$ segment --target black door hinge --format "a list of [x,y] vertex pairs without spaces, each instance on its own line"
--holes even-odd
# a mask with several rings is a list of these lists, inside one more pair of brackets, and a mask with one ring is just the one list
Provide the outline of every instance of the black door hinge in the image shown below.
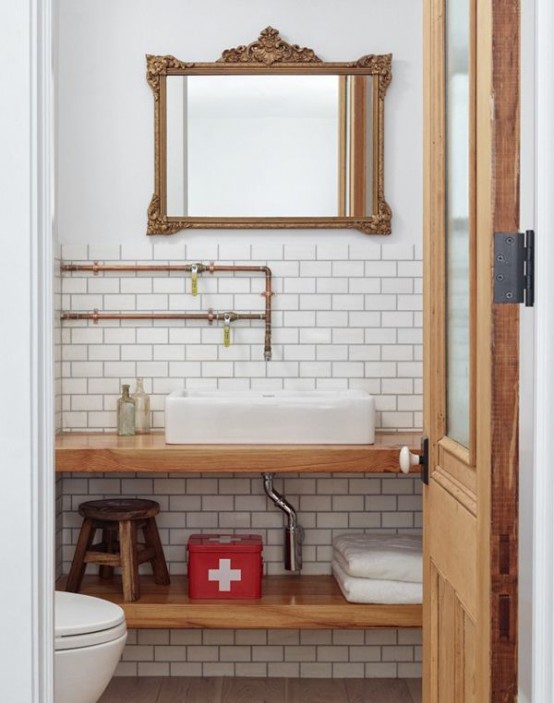
[[422,482],[427,486],[429,482],[429,441],[427,436],[423,436],[421,439],[421,451],[420,455],[419,462],[421,466],[421,472],[420,477]]
[[524,233],[494,233],[494,303],[525,303],[525,306],[530,307],[534,305],[534,238],[535,234],[533,230],[528,230]]

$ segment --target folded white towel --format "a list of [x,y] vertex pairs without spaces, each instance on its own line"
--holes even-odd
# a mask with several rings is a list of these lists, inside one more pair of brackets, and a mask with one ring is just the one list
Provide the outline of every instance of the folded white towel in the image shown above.
[[417,604],[422,602],[422,584],[390,580],[377,580],[352,577],[345,573],[337,562],[333,560],[332,565],[333,573],[346,600],[357,603],[398,604]]
[[414,535],[385,535],[357,533],[340,535],[333,540],[334,556],[346,573],[354,577],[422,583],[422,540],[420,536]]

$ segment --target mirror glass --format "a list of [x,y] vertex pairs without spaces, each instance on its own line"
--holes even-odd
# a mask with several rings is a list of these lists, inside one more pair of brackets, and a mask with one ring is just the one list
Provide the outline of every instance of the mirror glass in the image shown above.
[[166,149],[167,217],[367,217],[377,212],[377,198],[373,188],[373,124],[375,120],[377,77],[370,75],[168,75],[166,81]]

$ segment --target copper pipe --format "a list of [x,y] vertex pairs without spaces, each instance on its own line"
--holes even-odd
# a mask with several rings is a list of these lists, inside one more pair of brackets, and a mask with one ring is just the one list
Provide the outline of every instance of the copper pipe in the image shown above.
[[141,272],[143,271],[190,272],[193,265],[197,266],[199,273],[207,272],[211,273],[220,272],[262,272],[271,279],[271,270],[266,266],[232,265],[217,265],[212,262],[208,264],[197,263],[193,264],[147,264],[141,265],[121,264],[123,265],[99,264],[95,262],[92,264],[61,264],[61,270],[70,272],[77,271],[89,271],[94,273],[103,272],[132,271]]
[[150,271],[154,272],[159,271],[191,271],[192,265],[147,265],[101,265],[96,262],[92,264],[61,264],[61,271],[89,271],[95,274],[99,272],[136,271]]
[[[168,272],[191,272],[193,265],[197,267],[197,273],[209,272],[211,274],[218,272],[260,272],[265,274],[265,290],[262,294],[265,298],[265,316],[250,318],[236,318],[240,319],[265,319],[264,358],[268,362],[271,358],[271,318],[272,310],[271,299],[274,294],[272,290],[272,273],[270,268],[266,266],[232,265],[215,265],[213,261],[208,264],[176,264],[112,265],[100,264],[96,261],[92,264],[61,264],[61,271],[91,271],[96,275],[100,272],[115,272],[119,271],[132,272],[141,272],[146,271],[157,272],[161,271]],[[135,315],[134,319],[210,319],[206,317],[197,318],[191,317],[178,317],[160,314],[158,318],[142,317]],[[97,317],[96,319],[132,319],[132,315],[127,317]],[[62,314],[62,319],[95,319],[90,318],[64,317]]]
[[242,320],[265,320],[265,313],[216,312],[213,311],[205,313],[154,313],[145,312],[137,313],[109,313],[94,311],[92,312],[64,312],[60,315],[62,320],[76,320],[91,319],[95,321],[101,320],[156,319],[195,320],[207,320],[211,323],[214,320],[223,320],[225,316],[229,317],[231,322]]

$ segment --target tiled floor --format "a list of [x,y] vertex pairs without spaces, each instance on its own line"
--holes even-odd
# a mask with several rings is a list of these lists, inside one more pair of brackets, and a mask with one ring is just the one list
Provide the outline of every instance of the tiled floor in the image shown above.
[[114,678],[99,703],[380,703],[421,703],[421,681],[417,679],[306,679],[265,678],[150,678],[146,677],[132,678]]

